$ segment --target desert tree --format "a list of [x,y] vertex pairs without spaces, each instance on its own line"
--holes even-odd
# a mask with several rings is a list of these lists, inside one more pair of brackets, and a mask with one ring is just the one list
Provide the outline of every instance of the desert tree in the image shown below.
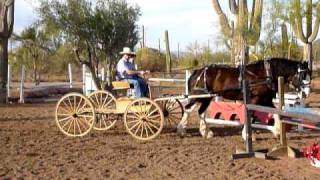
[[45,65],[49,63],[45,62],[48,58],[50,54],[53,54],[55,48],[53,39],[50,38],[50,34],[40,27],[35,24],[25,28],[20,34],[14,34],[13,36],[13,40],[17,41],[21,44],[19,48],[25,49],[25,51],[23,51],[26,55],[28,59],[24,61],[24,64],[26,64],[28,68],[32,70],[33,74],[32,76],[34,81],[35,85],[40,85],[41,71],[43,71]]
[[124,0],[97,0],[94,4],[87,0],[68,0],[64,1],[54,0],[50,0],[46,1],[42,1],[39,10],[40,19],[43,24],[50,24],[51,26],[55,26],[61,31],[65,41],[73,45],[76,58],[78,62],[87,66],[91,73],[95,84],[98,89],[103,89],[103,83],[98,79],[99,68],[104,62],[107,66],[107,70],[111,75],[118,56],[118,54],[125,45],[132,48],[137,44],[139,39],[138,28],[136,23],[140,15],[140,11],[139,7],[130,5]]

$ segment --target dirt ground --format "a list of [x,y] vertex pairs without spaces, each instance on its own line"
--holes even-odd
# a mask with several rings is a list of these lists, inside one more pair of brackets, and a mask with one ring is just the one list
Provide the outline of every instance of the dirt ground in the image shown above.
[[[295,159],[287,158],[264,160],[254,158],[231,161],[231,154],[235,152],[236,147],[244,147],[241,137],[241,129],[237,127],[212,127],[214,138],[210,139],[203,139],[198,132],[198,123],[197,118],[193,117],[188,128],[188,135],[181,139],[172,129],[166,130],[157,138],[152,141],[143,143],[135,140],[125,131],[122,121],[119,121],[116,127],[106,132],[95,131],[82,138],[68,138],[60,132],[55,124],[54,117],[55,104],[32,104],[0,106],[0,179],[15,178],[72,179],[162,179],[296,179],[320,179],[320,170],[311,166],[306,158],[299,158]],[[288,137],[289,144],[299,149],[316,142],[320,142],[320,132],[308,131],[303,133],[299,132],[289,132]],[[255,149],[266,148],[271,148],[279,142],[270,133],[261,131],[254,143]],[[320,102],[320,92],[316,91],[308,101],[315,106]]]

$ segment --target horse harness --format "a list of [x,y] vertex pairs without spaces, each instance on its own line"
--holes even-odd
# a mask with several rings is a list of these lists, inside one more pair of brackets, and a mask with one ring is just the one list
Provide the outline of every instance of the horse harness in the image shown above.
[[[265,60],[264,62],[264,66],[266,77],[266,81],[263,81],[254,83],[250,83],[251,88],[252,87],[259,86],[263,84],[265,84],[270,88],[274,90],[275,88],[273,83],[273,78],[272,74],[271,65],[269,60]],[[197,79],[195,84],[193,88],[195,90],[199,90],[207,92],[209,92],[208,88],[207,87],[207,74],[208,66],[206,66],[201,72]],[[257,75],[250,71],[246,69],[245,72],[251,75],[256,77]],[[203,75],[203,87],[199,87],[199,82],[201,79]],[[239,88],[241,89],[242,87],[241,78],[239,78]],[[240,67],[239,67],[237,68],[242,68]],[[240,70],[241,72],[241,69]]]
[[[207,78],[207,74],[208,66],[206,66],[202,71],[198,77],[195,84],[193,89],[196,90],[203,90],[201,91],[209,92],[207,86],[207,80],[206,82]],[[204,87],[198,87],[198,84],[202,76],[203,76],[203,81]]]

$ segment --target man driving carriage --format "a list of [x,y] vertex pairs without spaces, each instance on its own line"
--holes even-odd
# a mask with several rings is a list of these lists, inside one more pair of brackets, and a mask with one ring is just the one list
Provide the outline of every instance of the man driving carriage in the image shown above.
[[122,52],[119,54],[123,56],[122,57],[118,62],[116,68],[116,75],[118,80],[123,81],[127,81],[131,84],[133,84],[135,92],[135,97],[147,97],[148,95],[148,88],[147,84],[144,79],[139,76],[148,73],[148,71],[137,71],[134,63],[134,59],[136,55],[134,52],[132,52],[130,48],[126,47],[124,47]]

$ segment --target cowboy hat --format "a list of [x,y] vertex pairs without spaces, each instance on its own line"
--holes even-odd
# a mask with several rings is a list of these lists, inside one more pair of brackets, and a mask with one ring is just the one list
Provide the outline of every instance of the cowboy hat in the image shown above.
[[120,55],[127,54],[131,55],[135,55],[135,53],[131,51],[132,50],[128,47],[124,47],[122,51],[121,53],[120,51]]

